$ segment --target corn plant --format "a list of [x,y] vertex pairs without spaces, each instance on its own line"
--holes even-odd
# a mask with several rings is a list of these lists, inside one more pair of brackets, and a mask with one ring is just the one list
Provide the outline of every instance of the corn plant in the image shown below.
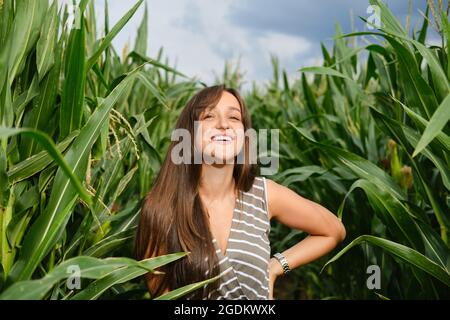
[[[266,95],[255,92],[249,96],[258,127],[282,127],[280,150],[280,173],[276,176],[276,180],[304,195],[321,203],[338,214],[347,228],[346,246],[333,257],[325,257],[318,262],[298,269],[279,288],[279,295],[288,290],[287,297],[318,298],[448,298],[450,282],[449,220],[450,204],[449,120],[450,116],[450,66],[448,9],[440,1],[437,6],[430,0],[421,29],[409,35],[407,31],[381,1],[371,0],[370,4],[380,6],[382,25],[376,32],[355,32],[344,36],[338,25],[332,53],[322,46],[324,64],[318,67],[306,67],[299,70],[302,74],[301,80],[293,85],[289,84],[285,71],[280,80],[277,62],[274,58],[274,77]],[[303,237],[303,232],[289,229],[274,223],[271,236],[275,251],[283,250]],[[379,265],[381,272],[381,288],[371,290],[366,286],[367,268],[371,265]],[[442,45],[426,46],[426,38],[431,18],[437,25]],[[359,46],[356,37],[363,37],[367,45]],[[361,62],[362,51],[368,52],[366,60]],[[313,73],[310,81],[305,75]]]
[[[147,7],[132,49],[127,44],[119,54],[110,43],[143,4],[140,0],[110,29],[106,0],[104,22],[96,21],[93,1],[81,0],[72,14],[70,7],[47,1],[2,0],[0,6],[0,104],[0,299],[82,299],[139,298],[178,299],[216,278],[176,289],[161,297],[148,297],[142,275],[185,256],[183,252],[137,261],[132,258],[132,245],[141,201],[152,185],[170,141],[170,133],[182,107],[203,84],[170,66],[161,48],[154,59],[147,57]],[[382,27],[373,32],[343,34],[338,25],[332,51],[322,45],[323,66],[301,68],[301,79],[290,84],[285,70],[280,70],[277,57],[272,57],[273,78],[266,88],[254,85],[245,97],[255,129],[280,128],[280,172],[271,178],[337,213],[347,228],[347,238],[339,251],[297,269],[276,284],[275,298],[365,298],[369,299],[448,298],[450,282],[449,225],[450,195],[449,88],[450,68],[448,8],[430,1],[420,30],[409,30],[409,26],[402,26],[381,1],[369,0],[381,8]],[[273,251],[281,251],[307,236],[302,231],[290,229],[274,221],[270,237]],[[238,69],[225,62],[224,74],[214,80],[240,89],[244,78]],[[368,265],[379,265],[381,272],[381,289],[370,290],[366,285]],[[441,36],[441,45],[427,45],[427,33],[432,26]],[[96,37],[100,24],[104,35]],[[364,39],[363,46],[355,39]]]
[[[152,181],[159,168],[161,156],[169,141],[169,128],[175,119],[177,107],[185,103],[198,84],[162,61],[162,49],[155,60],[146,56],[147,12],[139,28],[134,49],[119,56],[110,43],[142,4],[140,0],[110,29],[108,18],[108,6],[105,2],[104,36],[97,39],[97,25],[93,1],[81,0],[73,14],[68,6],[59,6],[57,1],[6,0],[1,2],[0,40],[3,45],[0,51],[0,121],[0,262],[0,299],[90,299],[119,294],[147,297],[141,275],[184,256],[184,251],[137,262],[133,259],[131,247],[142,197],[148,192]],[[177,298],[205,284],[209,280],[175,290],[159,299]]]

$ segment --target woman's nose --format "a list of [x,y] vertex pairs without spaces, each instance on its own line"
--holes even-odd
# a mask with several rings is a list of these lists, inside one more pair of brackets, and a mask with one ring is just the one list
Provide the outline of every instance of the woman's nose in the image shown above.
[[219,116],[218,119],[218,124],[217,122],[218,129],[228,129],[229,127],[228,119],[227,118],[223,116]]

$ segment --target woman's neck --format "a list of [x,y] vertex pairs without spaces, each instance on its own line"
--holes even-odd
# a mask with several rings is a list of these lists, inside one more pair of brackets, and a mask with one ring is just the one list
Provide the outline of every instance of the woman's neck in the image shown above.
[[203,164],[201,171],[202,171],[200,179],[199,192],[202,197],[210,201],[214,201],[216,200],[220,201],[228,197],[234,192],[235,188],[235,182],[233,176],[234,164],[210,165]]

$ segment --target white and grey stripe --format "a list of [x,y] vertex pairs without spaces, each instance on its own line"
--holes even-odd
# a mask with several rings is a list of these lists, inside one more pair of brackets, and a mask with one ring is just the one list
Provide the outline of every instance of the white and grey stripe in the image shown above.
[[[269,276],[268,265],[270,258],[270,244],[269,240],[270,226],[270,221],[267,208],[267,199],[266,184],[263,177],[256,177],[252,188],[246,192],[241,192],[242,200],[237,199],[233,215],[232,224],[226,250],[226,256],[222,255],[221,250],[217,248],[217,253],[221,270],[232,267],[232,271],[225,274],[219,279],[220,283],[218,287],[207,299],[268,299]],[[214,247],[219,248],[216,239],[213,239]]]

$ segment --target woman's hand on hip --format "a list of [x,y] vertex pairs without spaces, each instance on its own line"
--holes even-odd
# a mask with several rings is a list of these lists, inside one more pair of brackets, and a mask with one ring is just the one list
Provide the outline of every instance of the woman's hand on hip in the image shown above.
[[270,262],[269,263],[269,300],[274,300],[273,295],[274,284],[275,284],[277,277],[283,274],[283,270],[281,265],[278,260],[274,259],[276,258],[271,258]]

